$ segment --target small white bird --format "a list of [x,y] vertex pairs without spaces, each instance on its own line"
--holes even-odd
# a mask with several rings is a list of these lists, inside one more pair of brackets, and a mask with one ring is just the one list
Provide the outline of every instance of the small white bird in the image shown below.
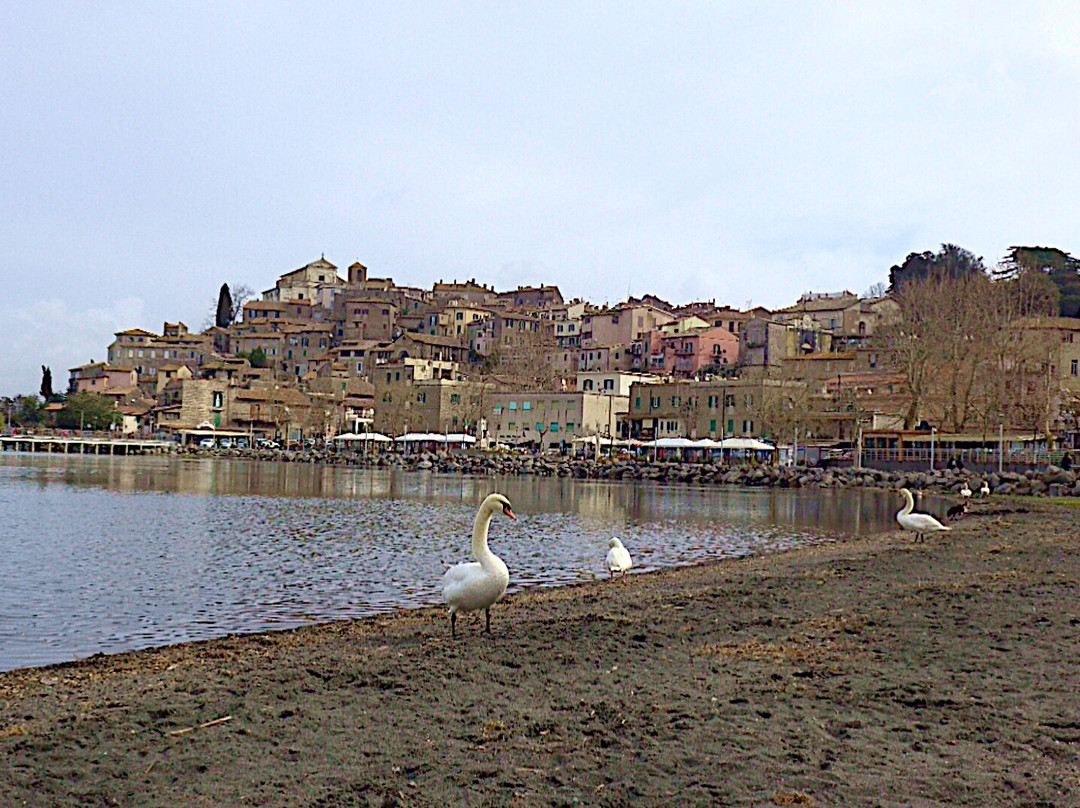
[[611,580],[613,580],[615,573],[619,573],[621,578],[625,582],[626,574],[631,568],[633,564],[631,556],[619,538],[613,536],[609,541],[608,545],[609,549],[606,558]]
[[990,492],[990,487],[987,480],[983,482],[979,490],[980,495],[985,496],[989,496]]
[[489,549],[488,540],[489,527],[494,514],[501,513],[516,521],[516,517],[507,498],[499,494],[490,494],[482,503],[475,518],[472,540],[472,552],[477,561],[458,564],[447,569],[442,578],[444,599],[450,607],[452,637],[456,637],[456,623],[457,613],[484,610],[486,615],[485,631],[490,634],[490,606],[500,599],[505,592],[509,582],[509,572],[504,562]]
[[921,513],[912,513],[914,506],[914,499],[910,491],[906,488],[901,488],[900,493],[904,497],[906,505],[896,515],[896,519],[902,528],[914,532],[916,541],[924,541],[924,534],[929,533],[949,531],[952,529],[942,524],[932,515]]
[[965,481],[959,492],[960,495],[966,498],[970,498],[973,493],[967,481]]

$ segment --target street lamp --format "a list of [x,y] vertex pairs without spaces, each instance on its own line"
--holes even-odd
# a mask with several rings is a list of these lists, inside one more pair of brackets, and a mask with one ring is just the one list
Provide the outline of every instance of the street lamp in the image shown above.
[[931,427],[930,444],[930,471],[933,471],[935,466],[935,445],[936,427]]

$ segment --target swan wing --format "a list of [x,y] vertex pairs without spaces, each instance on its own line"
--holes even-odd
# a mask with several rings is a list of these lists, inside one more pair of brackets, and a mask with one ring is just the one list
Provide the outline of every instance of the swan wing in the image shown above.
[[934,517],[928,514],[922,514],[914,513],[898,517],[898,520],[903,528],[919,532],[948,531],[952,529],[942,524]]
[[465,562],[449,567],[444,573],[442,577],[443,590],[445,592],[448,587],[474,579],[483,573],[483,566],[478,562]]
[[607,563],[610,570],[617,572],[628,570],[632,567],[632,560],[628,551],[622,546],[611,548],[607,554]]

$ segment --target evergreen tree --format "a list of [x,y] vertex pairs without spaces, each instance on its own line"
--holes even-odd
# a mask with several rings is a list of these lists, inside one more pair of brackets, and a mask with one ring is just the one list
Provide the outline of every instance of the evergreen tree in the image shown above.
[[891,267],[889,277],[889,292],[896,292],[901,284],[915,280],[923,280],[934,277],[942,277],[958,279],[977,274],[985,274],[986,270],[983,260],[964,248],[951,244],[943,244],[938,253],[928,252],[909,254],[902,265]]
[[215,322],[218,327],[222,328],[226,328],[232,323],[233,317],[233,303],[228,284],[224,283],[220,289]]
[[41,365],[42,377],[40,392],[41,398],[47,403],[54,398],[51,369],[48,366]]
[[1002,262],[1002,270],[1000,274],[1007,279],[1015,280],[1026,274],[1036,273],[1049,279],[1058,291],[1057,305],[1058,315],[1066,317],[1080,317],[1080,260],[1057,248],[1013,246]]

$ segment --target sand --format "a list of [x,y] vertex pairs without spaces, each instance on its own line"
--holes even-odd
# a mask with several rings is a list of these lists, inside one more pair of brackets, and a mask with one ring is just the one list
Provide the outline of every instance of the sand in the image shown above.
[[482,616],[459,620],[459,640],[451,640],[445,610],[435,609],[171,647],[0,674],[0,806],[433,806],[870,805],[1077,806],[1080,795],[1080,511],[1053,502],[980,503],[949,535],[919,545],[900,533],[751,559],[515,595],[493,608],[493,637],[481,634]]

